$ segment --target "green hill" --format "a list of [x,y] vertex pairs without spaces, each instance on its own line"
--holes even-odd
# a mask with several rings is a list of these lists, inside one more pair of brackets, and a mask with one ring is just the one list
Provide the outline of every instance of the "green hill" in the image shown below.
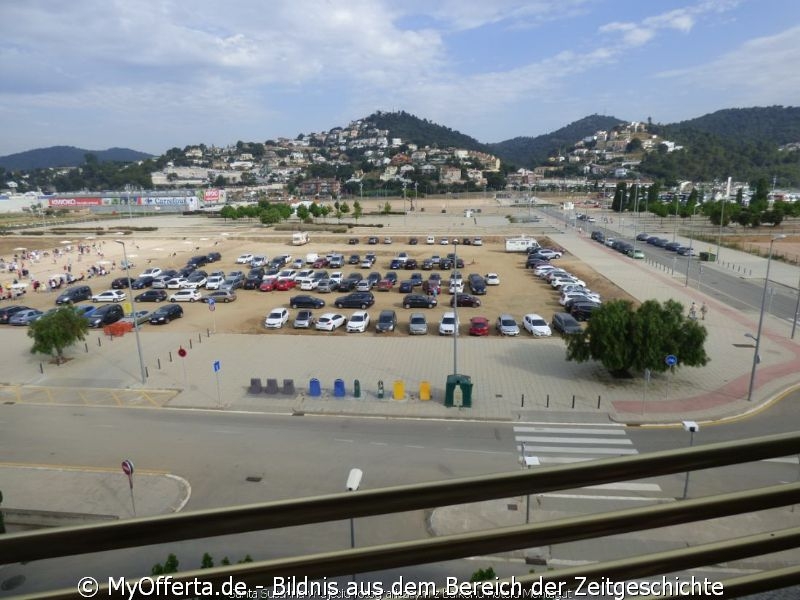
[[405,142],[415,143],[419,146],[428,146],[442,148],[452,147],[485,152],[490,152],[488,146],[479,142],[473,138],[447,127],[436,124],[426,119],[421,119],[404,111],[394,112],[383,112],[379,111],[365,118],[364,121],[373,124],[379,129],[384,129],[389,131],[388,137],[399,137]]
[[95,156],[99,162],[134,162],[153,157],[148,154],[125,148],[112,148],[105,150],[89,150],[68,146],[55,146],[51,147],[35,149],[0,157],[0,166],[9,171],[18,171],[23,170],[28,171],[39,168],[74,167],[82,165],[85,161],[85,155],[90,154]]

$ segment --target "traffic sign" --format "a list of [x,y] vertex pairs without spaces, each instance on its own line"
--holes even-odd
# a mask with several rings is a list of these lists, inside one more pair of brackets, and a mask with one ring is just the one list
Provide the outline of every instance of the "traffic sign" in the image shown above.
[[677,356],[673,355],[667,355],[665,358],[665,362],[667,366],[671,367],[676,365],[678,362]]
[[187,351],[182,347],[180,347],[178,351],[178,356],[182,358],[186,357],[187,353]]
[[213,312],[215,310],[215,306],[216,302],[214,298],[209,297],[207,301],[208,306],[209,310]]
[[130,477],[134,474],[134,466],[131,460],[126,459],[122,461],[121,466],[123,473]]
[[219,360],[213,362],[213,369],[215,373],[219,372],[221,369],[221,364]]

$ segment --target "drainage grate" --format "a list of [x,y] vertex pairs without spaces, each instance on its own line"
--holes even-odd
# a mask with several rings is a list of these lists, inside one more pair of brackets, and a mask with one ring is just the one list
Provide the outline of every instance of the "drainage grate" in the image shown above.
[[516,511],[518,510],[518,506],[515,504],[508,504],[507,506],[507,510],[512,511]]
[[246,477],[246,479],[247,482],[260,482],[262,481],[262,477],[258,476],[250,476]]
[[15,403],[15,401],[6,401],[2,404],[9,405],[14,405]]

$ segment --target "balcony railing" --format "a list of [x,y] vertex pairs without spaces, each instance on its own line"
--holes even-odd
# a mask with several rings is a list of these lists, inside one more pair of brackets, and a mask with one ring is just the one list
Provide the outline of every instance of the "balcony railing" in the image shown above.
[[[800,432],[609,459],[509,473],[249,505],[75,527],[10,534],[0,537],[0,564],[21,562],[156,544],[363,517],[518,496],[719,467],[784,456],[800,454]],[[196,578],[216,586],[232,579],[250,586],[271,586],[274,577],[328,578],[608,536],[765,510],[800,503],[800,483],[790,483],[617,511],[566,518],[553,521],[339,551],[296,556],[217,568],[174,573],[173,581],[192,581]],[[701,545],[515,578],[522,587],[549,581],[560,582],[568,589],[579,575],[589,581],[611,578],[627,581],[800,547],[800,526]],[[800,583],[800,564],[722,581],[726,599]],[[39,599],[82,598],[75,588],[27,596]],[[97,597],[108,597],[108,591],[101,588]]]

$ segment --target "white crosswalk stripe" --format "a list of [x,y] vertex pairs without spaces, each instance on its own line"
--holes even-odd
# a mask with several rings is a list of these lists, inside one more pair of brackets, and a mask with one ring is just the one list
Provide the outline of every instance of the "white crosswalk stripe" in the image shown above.
[[[514,437],[521,459],[527,456],[530,463],[533,456],[540,465],[566,464],[616,456],[638,455],[623,426],[617,425],[606,426],[571,424],[558,425],[548,424],[514,425]],[[613,490],[643,493],[653,493],[662,492],[659,484],[637,481],[635,482],[619,482],[585,487],[584,490],[601,491]]]

